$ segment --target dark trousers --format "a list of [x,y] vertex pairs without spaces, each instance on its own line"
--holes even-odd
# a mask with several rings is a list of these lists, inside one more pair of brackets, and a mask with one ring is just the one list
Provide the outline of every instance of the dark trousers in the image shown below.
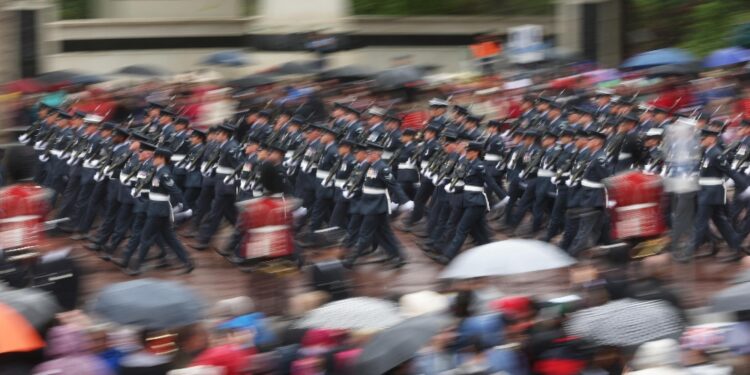
[[347,214],[349,210],[349,201],[345,199],[341,199],[335,202],[333,210],[330,218],[329,225],[332,227],[347,228],[348,220]]
[[731,250],[739,253],[740,243],[740,238],[729,221],[728,210],[726,204],[718,204],[714,205],[708,204],[698,204],[695,220],[693,243],[691,250],[694,252],[698,247],[704,243],[706,239],[710,238],[709,220],[712,220]]
[[432,195],[435,188],[431,180],[423,177],[421,183],[415,194],[414,200],[414,209],[408,219],[407,224],[412,224],[417,222],[424,216],[425,210],[427,203]]
[[81,189],[80,176],[70,176],[66,187],[63,193],[57,218],[61,218],[70,217],[75,213],[79,192]]
[[134,204],[130,203],[121,203],[118,210],[114,230],[111,236],[110,248],[113,253],[116,250],[124,239],[133,224],[133,219],[137,215],[133,213]]
[[174,231],[173,224],[170,217],[166,216],[147,216],[146,218],[141,237],[140,250],[138,260],[135,266],[137,270],[145,260],[149,250],[155,243],[158,238],[162,238],[165,243],[185,265],[190,265],[191,262],[187,254],[187,250],[177,238]]
[[522,222],[525,215],[531,210],[533,218],[532,225],[532,231],[535,232],[541,229],[543,223],[544,213],[549,210],[551,200],[547,197],[546,185],[546,181],[541,181],[540,178],[532,178],[527,181],[527,186],[518,205],[518,209],[514,216],[514,224],[517,226]]
[[76,201],[71,220],[76,225],[85,218],[88,208],[90,199],[96,184],[92,179],[80,185],[80,189]]
[[324,223],[329,221],[332,212],[333,206],[333,202],[332,198],[316,198],[313,204],[310,223],[309,227],[310,231],[314,231],[320,229]]
[[201,191],[201,187],[187,187],[184,194],[184,198],[187,204],[188,208],[192,209],[195,214],[197,207],[197,201]]
[[524,189],[520,185],[520,180],[516,177],[509,179],[508,195],[509,199],[505,209],[505,224],[510,227],[516,226],[514,224],[515,215],[514,217],[515,207],[518,200],[524,193]]
[[400,185],[402,189],[409,199],[413,201],[415,198],[418,189],[415,183],[413,182],[399,182]]
[[376,214],[363,215],[362,222],[359,231],[359,238],[357,242],[355,253],[351,256],[350,261],[353,263],[359,255],[372,248],[373,244],[376,244],[383,248],[390,258],[402,258],[401,251],[401,245],[391,229],[388,217],[388,213]]
[[217,194],[214,198],[209,212],[205,222],[201,224],[199,231],[199,242],[205,244],[209,243],[217,231],[223,217],[233,225],[236,225],[237,213],[237,209],[235,205],[235,194]]
[[565,187],[557,187],[557,194],[554,201],[545,238],[544,236],[545,241],[550,241],[555,236],[564,228],[565,220],[565,214],[568,203],[568,189]]
[[441,222],[445,222],[450,213],[450,208],[448,202],[441,196],[436,194],[433,198],[427,219],[428,243],[433,243],[439,239],[439,227]]
[[[464,208],[462,204],[455,204],[453,201],[449,203],[450,208],[450,212],[446,221],[438,233],[440,235],[439,239],[439,243],[443,244],[448,243],[453,239],[456,232],[457,226],[463,215]],[[449,199],[463,199],[461,195],[461,197],[453,197]]]
[[464,207],[454,235],[448,246],[444,250],[444,255],[450,259],[454,258],[459,252],[468,235],[471,234],[479,246],[490,242],[490,235],[486,220],[486,206],[472,206],[470,207]]
[[85,233],[89,232],[96,218],[98,212],[102,210],[102,204],[107,194],[107,187],[110,181],[104,180],[95,184],[91,195],[87,204],[86,214],[79,223],[78,230],[81,233]]
[[[118,215],[121,204],[116,198],[112,200],[108,200],[108,202],[103,220],[97,232],[95,241],[100,245],[106,244],[108,240],[113,233],[116,227]],[[115,181],[110,181],[110,184],[115,184]]]
[[362,214],[350,214],[350,219],[347,228],[347,237],[345,241],[345,247],[352,249],[356,246],[357,241],[359,237],[359,233],[361,226],[363,218]]
[[193,220],[193,226],[196,230],[200,228],[203,218],[207,216],[207,215],[210,210],[211,206],[214,196],[214,189],[213,185],[206,185],[204,184],[201,189],[196,201],[195,206]]
[[580,222],[580,217],[577,211],[579,209],[568,208],[565,213],[565,217],[563,231],[563,237],[559,245],[560,248],[568,252],[569,252],[574,239],[578,231]]
[[600,238],[602,226],[603,208],[587,208],[581,215],[578,229],[572,243],[569,251],[571,255],[576,256],[582,251],[593,247]]
[[[131,229],[131,235],[128,242],[122,259],[124,264],[128,264],[138,249],[141,243],[143,231],[147,217],[145,212],[135,213]],[[160,238],[157,241],[157,246],[159,246],[163,254],[165,253],[164,245]]]

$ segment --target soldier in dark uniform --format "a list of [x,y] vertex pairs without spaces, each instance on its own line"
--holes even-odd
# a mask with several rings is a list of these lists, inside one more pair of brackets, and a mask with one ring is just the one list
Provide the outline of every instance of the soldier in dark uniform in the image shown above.
[[139,249],[140,253],[137,261],[129,271],[129,275],[137,275],[141,273],[140,266],[145,260],[150,248],[155,242],[159,235],[185,266],[183,273],[190,273],[194,268],[194,264],[189,258],[185,248],[176,237],[173,225],[173,209],[171,201],[175,201],[184,207],[185,203],[182,194],[175,184],[167,165],[170,159],[171,153],[168,149],[157,149],[154,153],[153,161],[155,172],[149,184],[149,201]]
[[466,173],[469,161],[466,157],[466,149],[470,140],[466,138],[466,133],[460,135],[456,143],[455,152],[458,156],[455,164],[450,172],[447,172],[445,177],[435,185],[446,192],[447,204],[443,212],[443,216],[439,218],[437,224],[431,234],[430,241],[426,243],[432,248],[435,244],[440,244],[450,242],[454,235],[457,225],[461,218],[463,211],[463,177]]
[[196,211],[196,202],[201,190],[202,180],[203,176],[198,169],[205,157],[206,142],[207,134],[197,129],[193,129],[189,138],[190,149],[185,159],[181,164],[186,171],[185,184],[184,182],[185,190],[184,197],[189,208]]
[[338,167],[335,171],[335,176],[333,177],[334,191],[334,206],[328,226],[346,229],[348,225],[349,207],[350,200],[343,198],[343,187],[356,165],[356,160],[354,154],[354,149],[357,144],[350,140],[344,139],[338,145],[338,158],[341,162],[337,161]]
[[677,258],[681,261],[687,261],[691,258],[695,251],[705,240],[709,231],[709,219],[713,222],[729,246],[731,254],[721,259],[721,261],[728,262],[738,261],[741,257],[740,245],[740,237],[730,223],[728,216],[725,183],[726,179],[731,176],[730,166],[721,156],[722,152],[717,146],[717,140],[719,133],[705,128],[701,133],[701,145],[704,151],[699,167],[699,181],[700,189],[698,193],[698,201],[693,242],[688,254]]
[[614,167],[614,174],[634,168],[642,163],[642,145],[638,136],[635,130],[639,120],[637,116],[633,113],[629,113],[623,116],[617,129],[617,133],[611,141],[618,145],[613,156],[616,161]]
[[[518,174],[516,175],[518,190],[522,190],[516,211],[511,214],[512,218],[508,224],[514,230],[523,220],[525,214],[533,208],[536,195],[537,177],[537,173],[541,160],[544,155],[544,149],[540,147],[537,143],[540,134],[535,130],[527,130],[524,133],[523,149],[515,151],[520,153],[515,156],[516,163],[513,168]],[[544,133],[547,144],[554,144],[554,138],[550,139],[551,133]],[[508,205],[509,209],[515,207],[512,205]],[[511,204],[514,198],[511,195]]]
[[485,188],[490,189],[492,193],[499,195],[504,194],[493,178],[486,173],[486,168],[481,158],[481,153],[485,145],[480,142],[471,142],[466,153],[467,164],[465,174],[462,178],[464,184],[461,195],[463,200],[463,210],[454,235],[447,244],[447,246],[441,249],[444,258],[437,259],[445,264],[447,260],[453,259],[459,252],[468,234],[472,235],[477,245],[482,245],[490,242],[491,238],[486,220],[486,213],[491,209]]
[[388,255],[387,262],[391,262],[392,266],[396,268],[402,267],[406,262],[399,242],[391,230],[388,216],[390,212],[390,194],[394,194],[398,203],[402,204],[406,210],[413,208],[413,204],[406,196],[395,181],[390,169],[381,159],[383,149],[382,145],[371,142],[368,146],[368,156],[369,166],[361,190],[362,195],[359,202],[362,220],[355,249],[349,255],[343,264],[347,267],[352,267],[359,256],[376,244],[383,248]]
[[[551,178],[548,193],[549,196],[554,197],[554,202],[550,216],[547,231],[543,240],[548,242],[561,231],[564,225],[565,213],[567,208],[569,187],[564,183],[570,176],[570,172],[576,156],[580,148],[573,140],[577,132],[576,128],[566,127],[561,132],[558,145],[561,149],[561,153],[557,157],[553,164],[546,164],[550,170],[554,172],[555,176]],[[581,141],[581,145],[588,142]]]
[[664,152],[661,148],[661,143],[663,136],[663,129],[659,128],[655,128],[649,129],[644,133],[644,151],[643,170],[645,173],[656,174],[660,174],[665,171],[666,156]]
[[446,114],[449,103],[447,100],[437,98],[433,98],[428,102],[429,108],[429,113],[430,117],[426,125],[435,125],[438,129],[438,133],[442,130],[449,121],[449,120]]
[[462,131],[462,135],[463,137],[472,141],[478,140],[480,138],[481,134],[479,127],[484,116],[470,114],[466,118]]
[[183,166],[183,162],[190,150],[190,144],[188,140],[190,123],[188,118],[184,117],[178,117],[174,123],[175,130],[170,136],[165,143],[165,146],[173,153],[172,156],[173,177],[178,187],[179,188],[184,191],[185,187],[185,180],[187,175],[187,171]]
[[190,230],[183,235],[188,238],[193,237],[199,230],[203,220],[209,212],[215,191],[216,179],[214,171],[210,168],[209,163],[218,160],[220,152],[217,140],[218,127],[211,127],[208,131],[206,144],[197,170],[202,174],[199,194],[194,205],[194,213]]
[[424,138],[415,151],[412,161],[417,166],[420,173],[420,184],[414,197],[415,208],[399,229],[404,230],[408,230],[424,216],[426,206],[432,195],[435,188],[427,169],[431,159],[442,152],[442,147],[437,137],[440,132],[441,126],[432,124],[424,130]]
[[198,241],[192,246],[199,251],[209,247],[212,237],[216,232],[223,218],[230,222],[230,224],[235,225],[237,217],[237,209],[234,203],[236,198],[236,189],[234,181],[226,181],[227,178],[233,174],[238,164],[237,157],[237,153],[239,146],[230,136],[234,132],[234,128],[226,125],[220,125],[216,134],[218,146],[219,156],[215,172],[214,198],[211,204],[210,210],[206,219],[200,226]]
[[347,227],[347,236],[345,240],[345,247],[351,250],[354,249],[359,238],[359,232],[361,228],[363,213],[361,204],[362,190],[361,180],[363,180],[370,164],[367,158],[367,152],[366,145],[362,144],[356,144],[354,148],[354,156],[355,160],[354,167],[346,181],[342,189],[342,198],[349,200],[349,219]]
[[511,135],[511,139],[506,164],[506,177],[508,181],[508,199],[505,210],[504,223],[504,228],[514,228],[514,222],[515,206],[518,199],[523,195],[524,191],[521,185],[521,179],[519,176],[524,167],[523,161],[524,155],[529,147],[533,145],[538,134],[535,130],[527,130],[523,131],[518,129]]
[[391,165],[395,176],[397,176],[397,163],[392,159],[397,150],[401,148],[402,145],[401,140],[401,130],[399,129],[401,124],[401,119],[393,114],[386,114],[384,122],[385,124],[386,134],[383,139],[382,143],[384,146],[384,151],[382,156],[382,160]]
[[345,105],[343,106],[345,114],[343,118],[345,122],[343,126],[343,129],[341,134],[343,139],[349,139],[359,141],[363,134],[364,130],[360,121],[360,111],[350,105]]
[[591,139],[588,145],[589,153],[588,163],[582,175],[580,191],[580,204],[581,210],[579,226],[577,232],[570,249],[570,253],[575,256],[581,252],[594,246],[601,234],[604,211],[606,204],[606,194],[603,180],[612,175],[612,166],[608,161],[603,146],[606,141],[606,134],[592,130],[590,134]]
[[382,144],[387,133],[387,130],[385,126],[384,119],[386,115],[386,111],[379,107],[374,106],[369,108],[367,112],[369,115],[367,122],[368,127],[365,131],[366,136],[364,141],[369,142],[378,143]]
[[415,199],[416,192],[419,185],[419,172],[415,160],[415,152],[418,146],[414,140],[416,133],[413,129],[405,129],[402,134],[400,141],[402,145],[396,161],[396,177],[397,181],[401,186],[407,196],[411,199]]
[[468,109],[464,106],[460,105],[453,105],[452,112],[453,116],[451,120],[447,123],[443,129],[443,131],[454,133],[458,135],[462,134],[464,124],[466,120],[469,113]]
[[92,123],[84,123],[84,118],[86,117],[86,113],[77,110],[73,115],[70,121],[72,126],[75,130],[74,149],[69,150],[68,155],[62,155],[69,167],[67,179],[67,183],[63,192],[59,210],[57,214],[58,218],[63,218],[70,217],[74,212],[75,206],[80,190],[80,180],[82,169],[82,159],[75,154],[83,147],[87,146],[88,138],[96,132],[96,124]]
[[500,207],[506,205],[509,200],[508,194],[503,187],[503,179],[507,161],[506,158],[505,140],[500,132],[500,127],[502,126],[502,122],[498,120],[490,120],[487,125],[487,137],[485,141],[484,160],[486,171],[495,181],[498,186],[502,190],[502,194],[497,197],[500,199]]
[[317,164],[317,169],[315,173],[315,200],[312,209],[312,213],[309,228],[312,232],[323,227],[323,223],[329,221],[333,208],[334,191],[333,180],[328,178],[330,173],[334,174],[337,172],[332,170],[338,158],[338,146],[336,142],[337,133],[333,129],[328,127],[321,123],[312,125],[320,130],[322,134],[320,138],[321,150],[321,155]]

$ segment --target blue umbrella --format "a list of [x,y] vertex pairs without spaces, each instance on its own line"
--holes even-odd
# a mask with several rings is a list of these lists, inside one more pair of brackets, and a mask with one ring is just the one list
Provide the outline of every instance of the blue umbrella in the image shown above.
[[83,74],[74,77],[70,80],[71,83],[81,85],[95,84],[107,81],[108,80],[98,75],[90,74]]
[[704,66],[710,68],[715,68],[725,66],[738,64],[750,61],[750,50],[738,47],[730,47],[728,48],[720,49],[713,52],[704,59]]
[[636,55],[626,60],[621,66],[622,68],[633,69],[637,69],[670,64],[687,64],[696,60],[693,55],[683,50],[676,48],[666,48],[646,52]]
[[206,65],[212,65],[225,66],[236,67],[250,65],[250,62],[246,55],[240,51],[234,50],[228,50],[214,53],[207,56],[202,60],[201,64]]

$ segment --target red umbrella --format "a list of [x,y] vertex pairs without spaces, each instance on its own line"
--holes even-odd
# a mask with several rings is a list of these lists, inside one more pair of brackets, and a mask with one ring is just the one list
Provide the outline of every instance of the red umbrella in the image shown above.
[[3,86],[4,91],[11,92],[21,92],[25,94],[31,94],[44,92],[47,87],[32,79],[19,79],[21,80],[12,81],[4,85]]

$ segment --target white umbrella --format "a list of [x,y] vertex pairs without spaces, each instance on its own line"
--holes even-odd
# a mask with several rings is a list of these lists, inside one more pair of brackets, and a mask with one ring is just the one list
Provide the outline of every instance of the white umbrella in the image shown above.
[[403,321],[395,304],[385,300],[366,297],[356,297],[329,303],[310,312],[294,325],[300,328],[337,329],[353,330],[368,329],[381,330],[395,325]]
[[535,240],[512,239],[500,241],[473,248],[464,252],[452,261],[439,276],[444,279],[464,279],[481,277],[511,275],[561,268],[575,264],[576,260],[560,249],[550,244]]

